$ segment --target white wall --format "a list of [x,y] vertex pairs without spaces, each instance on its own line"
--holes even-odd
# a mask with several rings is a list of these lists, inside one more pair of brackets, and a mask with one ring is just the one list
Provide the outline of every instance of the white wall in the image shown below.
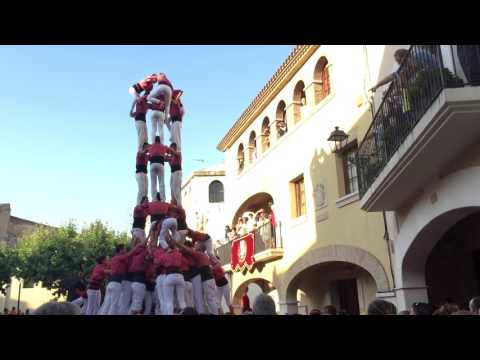
[[218,180],[224,184],[224,194],[226,193],[225,178],[224,176],[196,176],[182,189],[182,203],[187,215],[187,225],[193,229],[197,229],[197,221],[203,217],[208,220],[205,232],[208,232],[214,241],[224,238],[224,229],[226,224],[228,223],[225,218],[225,202],[221,203],[209,203],[209,186],[213,181]]

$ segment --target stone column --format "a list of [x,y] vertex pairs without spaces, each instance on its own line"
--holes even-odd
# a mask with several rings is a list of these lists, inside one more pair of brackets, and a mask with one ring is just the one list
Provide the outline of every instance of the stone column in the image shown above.
[[409,310],[414,302],[423,302],[428,303],[428,299],[427,286],[418,286],[416,287],[408,287],[396,288],[395,290],[397,301],[397,307],[398,311]]

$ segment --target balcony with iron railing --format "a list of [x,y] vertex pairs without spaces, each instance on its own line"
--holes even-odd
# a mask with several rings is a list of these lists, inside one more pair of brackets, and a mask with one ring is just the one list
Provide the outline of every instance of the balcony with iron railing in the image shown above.
[[359,147],[357,154],[357,163],[359,187],[362,209],[369,211],[395,210],[406,200],[412,196],[471,144],[480,138],[480,46],[425,45],[412,45],[376,111],[372,123]]
[[[275,234],[275,230],[270,222],[267,222],[257,227],[254,231],[254,256],[255,262],[268,262],[283,257],[283,253],[282,240],[280,234]],[[231,253],[232,241],[229,242],[218,247],[216,250],[217,255],[220,259],[221,265],[229,267],[231,260]]]

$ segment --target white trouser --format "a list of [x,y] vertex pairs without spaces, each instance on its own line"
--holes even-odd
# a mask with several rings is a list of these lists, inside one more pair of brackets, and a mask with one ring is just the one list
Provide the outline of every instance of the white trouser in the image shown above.
[[177,230],[174,237],[174,241],[178,243],[182,244],[185,242],[188,231],[189,230]]
[[132,282],[132,301],[129,312],[131,314],[134,312],[140,312],[143,308],[143,304],[145,297],[146,289],[146,285],[142,283],[136,282]]
[[165,305],[164,286],[164,282],[166,275],[162,274],[161,274],[157,276],[156,281],[156,288],[160,305],[160,315],[164,315],[165,313]]
[[155,137],[157,136],[157,131],[160,138],[160,142],[164,145],[164,135],[163,126],[165,118],[165,116],[163,112],[155,110],[152,111],[151,120],[152,130],[151,139],[151,143],[152,145],[155,141]]
[[140,228],[133,228],[132,231],[132,238],[133,236],[134,240],[138,240],[140,243],[144,243],[146,241],[146,237],[145,230]]
[[185,299],[186,307],[194,307],[193,294],[193,289],[192,282],[190,281],[185,281]]
[[174,315],[174,293],[175,293],[179,308],[182,310],[185,308],[185,284],[184,279],[182,274],[168,274],[165,279],[164,283],[165,301],[165,315]]
[[144,311],[144,315],[151,315],[154,299],[154,291],[148,291],[147,289],[145,296],[144,304],[145,302]]
[[177,147],[177,151],[180,152],[181,150],[181,135],[182,121],[173,121],[171,124],[170,132],[172,141],[170,142],[176,143]]
[[87,307],[85,313],[87,315],[97,315],[101,305],[101,291],[99,290],[87,289]]
[[138,185],[137,200],[137,205],[139,205],[141,201],[142,197],[147,196],[148,188],[148,178],[146,173],[142,172],[137,172],[136,175],[136,180]]
[[[164,171],[164,166],[160,163],[150,163],[150,169],[151,191],[151,198],[153,202],[156,198],[157,191],[159,192],[162,200],[165,201],[166,199],[165,194]],[[158,184],[158,191],[157,188],[157,182]]]
[[129,311],[132,295],[131,281],[126,280],[122,280],[122,290],[120,298],[119,310],[119,314],[122,315],[127,315]]
[[159,243],[160,245],[164,250],[168,248],[168,244],[166,241],[166,236],[170,230],[172,234],[172,238],[176,239],[175,238],[176,231],[177,227],[177,220],[174,218],[168,218],[164,220],[162,224],[161,229],[159,236]]
[[226,304],[230,309],[231,305],[230,292],[230,288],[229,283],[228,283],[221,287],[216,287],[216,292],[218,305],[221,310],[222,308],[222,298],[225,299]]
[[155,289],[153,294],[155,309],[155,315],[161,315],[161,304],[158,295],[157,286],[155,286]]
[[178,170],[171,173],[170,180],[171,195],[172,203],[174,199],[176,203],[179,206],[183,205],[182,204],[181,190],[182,182],[182,170]]
[[78,298],[72,301],[72,303],[80,307],[81,309],[81,314],[85,314],[86,310],[87,300],[88,299],[81,297]]
[[107,285],[106,289],[105,298],[103,303],[99,311],[98,315],[117,315],[118,313],[119,302],[121,294],[122,286],[120,282],[116,282],[110,281]]
[[135,126],[137,131],[138,147],[138,151],[141,151],[144,143],[148,142],[148,136],[146,122],[140,120],[136,120],[135,122]]
[[191,280],[193,292],[193,298],[195,306],[195,308],[198,314],[204,314],[205,312],[205,305],[203,293],[203,288],[200,274],[194,276]]
[[218,315],[219,311],[219,306],[217,302],[216,289],[216,287],[214,279],[210,279],[202,282],[202,286],[205,299],[206,302],[208,306],[208,308],[211,314]]
[[162,94],[165,101],[165,110],[164,114],[167,121],[170,117],[170,109],[172,94],[172,90],[169,86],[162,84],[161,84],[157,86],[156,90],[151,93],[150,94],[147,98],[147,101],[157,104],[161,102],[158,98]]

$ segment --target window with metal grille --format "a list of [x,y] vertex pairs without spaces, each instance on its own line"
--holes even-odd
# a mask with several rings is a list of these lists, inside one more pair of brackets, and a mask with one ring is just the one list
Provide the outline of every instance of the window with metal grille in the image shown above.
[[224,202],[224,189],[223,185],[220,181],[216,180],[212,182],[211,182],[209,186],[209,202],[211,203],[215,203]]

